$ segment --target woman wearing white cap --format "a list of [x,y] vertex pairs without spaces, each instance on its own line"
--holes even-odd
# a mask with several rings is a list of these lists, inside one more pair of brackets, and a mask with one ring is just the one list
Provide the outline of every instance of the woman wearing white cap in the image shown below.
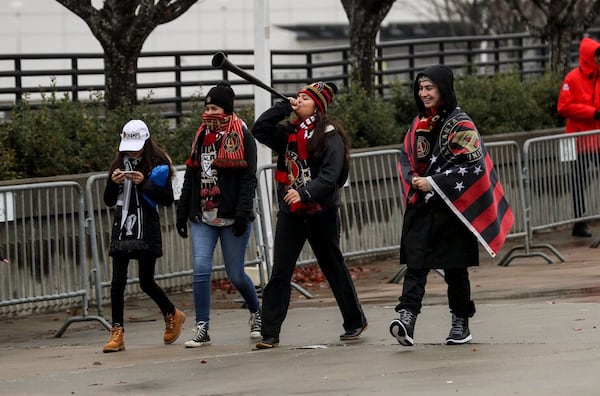
[[116,206],[112,230],[109,255],[113,257],[111,291],[112,319],[113,323],[110,338],[103,348],[103,352],[117,352],[125,349],[124,340],[124,293],[127,282],[127,272],[130,259],[137,259],[139,263],[139,275],[140,287],[158,306],[165,318],[165,332],[163,338],[164,344],[171,344],[179,337],[185,318],[185,314],[175,307],[163,290],[154,280],[155,260],[163,255],[160,221],[156,205],[170,206],[174,200],[171,179],[174,174],[174,169],[168,155],[150,139],[150,133],[145,123],[140,120],[131,120],[123,128],[119,150],[109,169],[109,176],[104,193],[104,202],[108,207]]

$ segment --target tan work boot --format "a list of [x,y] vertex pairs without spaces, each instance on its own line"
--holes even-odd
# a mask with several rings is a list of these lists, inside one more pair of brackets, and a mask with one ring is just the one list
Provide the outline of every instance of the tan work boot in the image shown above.
[[165,331],[163,339],[165,344],[170,344],[177,340],[181,332],[182,326],[185,321],[186,316],[183,312],[176,308],[174,314],[168,314],[164,316],[165,320]]
[[115,352],[125,350],[124,339],[124,329],[121,325],[116,325],[112,327],[110,337],[108,342],[104,345],[103,350],[104,353]]

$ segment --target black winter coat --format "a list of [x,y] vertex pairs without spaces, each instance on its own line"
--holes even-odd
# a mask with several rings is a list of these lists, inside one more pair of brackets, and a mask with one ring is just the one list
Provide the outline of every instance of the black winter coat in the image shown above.
[[425,269],[442,269],[475,266],[479,265],[478,241],[474,235],[456,216],[442,200],[438,195],[434,195],[427,203],[422,198],[414,205],[408,205],[404,216],[401,240],[400,263],[407,264],[410,268]]
[[[161,228],[159,215],[157,209],[153,207],[143,198],[140,198],[141,208],[143,215],[143,239],[147,244],[149,248],[148,255],[158,258],[163,256]],[[171,180],[169,179],[164,187],[156,185],[146,176],[140,185],[133,185],[133,189],[138,189],[140,197],[145,194],[156,203],[163,206],[169,206],[173,203],[174,198]],[[112,181],[109,175],[104,193],[104,201],[107,206],[112,207],[116,205],[119,194],[123,187],[123,184],[117,184]],[[121,214],[121,210],[115,210],[111,234],[111,238],[117,238],[120,232]]]
[[[345,145],[341,136],[333,130],[327,133],[328,143],[328,148],[319,162],[309,157],[308,162],[313,180],[305,186],[298,189],[302,202],[307,203],[312,200],[320,204],[324,211],[338,210],[340,204],[339,189],[346,180],[348,173],[345,160]],[[297,132],[295,126],[290,123],[280,123],[293,112],[290,103],[282,101],[277,103],[271,108],[263,113],[254,124],[252,132],[256,139],[276,152],[280,159],[285,158],[289,134]],[[279,210],[285,213],[290,213],[290,209],[283,199],[287,185],[278,184],[278,192]]]
[[[479,254],[477,238],[457,216],[452,211],[439,195],[435,194],[426,201],[425,194],[420,193],[418,201],[413,205],[407,203],[403,221],[400,252],[400,262],[411,268],[424,269],[436,269],[461,268],[479,265]],[[433,66],[427,69],[425,74],[438,86],[443,97],[442,105],[438,110],[438,114],[442,117],[437,126],[431,133],[432,137],[429,144],[422,144],[425,148],[437,143],[440,130],[445,118],[455,109],[456,103],[452,74],[446,68]],[[425,110],[424,105],[418,94],[418,89],[420,73],[415,80],[414,89],[414,94],[417,106],[423,117]],[[403,171],[410,168],[405,149],[402,150],[400,161]],[[411,131],[419,120],[418,116],[411,126]],[[429,176],[432,174],[425,174],[419,176]]]
[[[255,219],[253,206],[257,181],[256,175],[257,167],[257,152],[255,139],[244,126],[244,157],[249,167],[242,169],[218,169],[218,184],[220,192],[218,211],[218,217],[228,219],[242,218],[249,222]],[[200,194],[200,181],[201,167],[187,167],[185,172],[184,181],[177,209],[177,222],[184,222],[188,219],[194,221],[202,217],[202,212]],[[203,135],[197,141],[198,148],[203,142]],[[196,149],[197,154],[202,150]]]

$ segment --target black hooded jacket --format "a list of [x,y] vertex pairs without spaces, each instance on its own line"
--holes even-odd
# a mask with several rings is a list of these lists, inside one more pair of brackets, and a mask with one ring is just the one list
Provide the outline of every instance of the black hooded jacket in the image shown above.
[[[442,269],[475,266],[479,264],[478,246],[477,239],[467,227],[456,216],[438,194],[432,194],[426,199],[427,194],[419,192],[419,198],[414,205],[407,205],[403,221],[400,254],[401,263],[407,264],[410,268],[435,268]],[[440,132],[446,120],[462,112],[457,106],[457,101],[453,85],[454,80],[452,71],[446,66],[439,65],[427,68],[416,76],[414,84],[414,95],[419,114],[415,118],[411,127],[412,130],[420,119],[427,116],[424,104],[418,95],[420,77],[427,76],[438,88],[442,96],[442,102],[435,113],[441,117],[430,132],[426,132],[428,144],[421,144],[423,156],[438,142]],[[407,146],[404,148],[401,164],[403,169],[410,168],[406,155]],[[414,176],[428,176],[429,174],[413,174],[409,171],[404,177],[409,180]],[[425,141],[424,136],[415,135],[419,141]]]

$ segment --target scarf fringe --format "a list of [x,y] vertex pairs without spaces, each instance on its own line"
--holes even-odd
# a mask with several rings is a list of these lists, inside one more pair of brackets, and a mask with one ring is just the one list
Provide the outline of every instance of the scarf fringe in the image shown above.
[[220,195],[220,191],[219,186],[215,185],[209,188],[202,188],[200,191],[200,196],[204,198],[209,197],[214,197]]
[[313,215],[322,211],[322,208],[320,204],[316,202],[312,202],[306,203],[298,202],[290,204],[290,209],[292,213],[300,215]]
[[213,167],[218,168],[225,168],[242,169],[246,169],[248,166],[247,161],[243,159],[227,158],[218,158],[213,161]]

